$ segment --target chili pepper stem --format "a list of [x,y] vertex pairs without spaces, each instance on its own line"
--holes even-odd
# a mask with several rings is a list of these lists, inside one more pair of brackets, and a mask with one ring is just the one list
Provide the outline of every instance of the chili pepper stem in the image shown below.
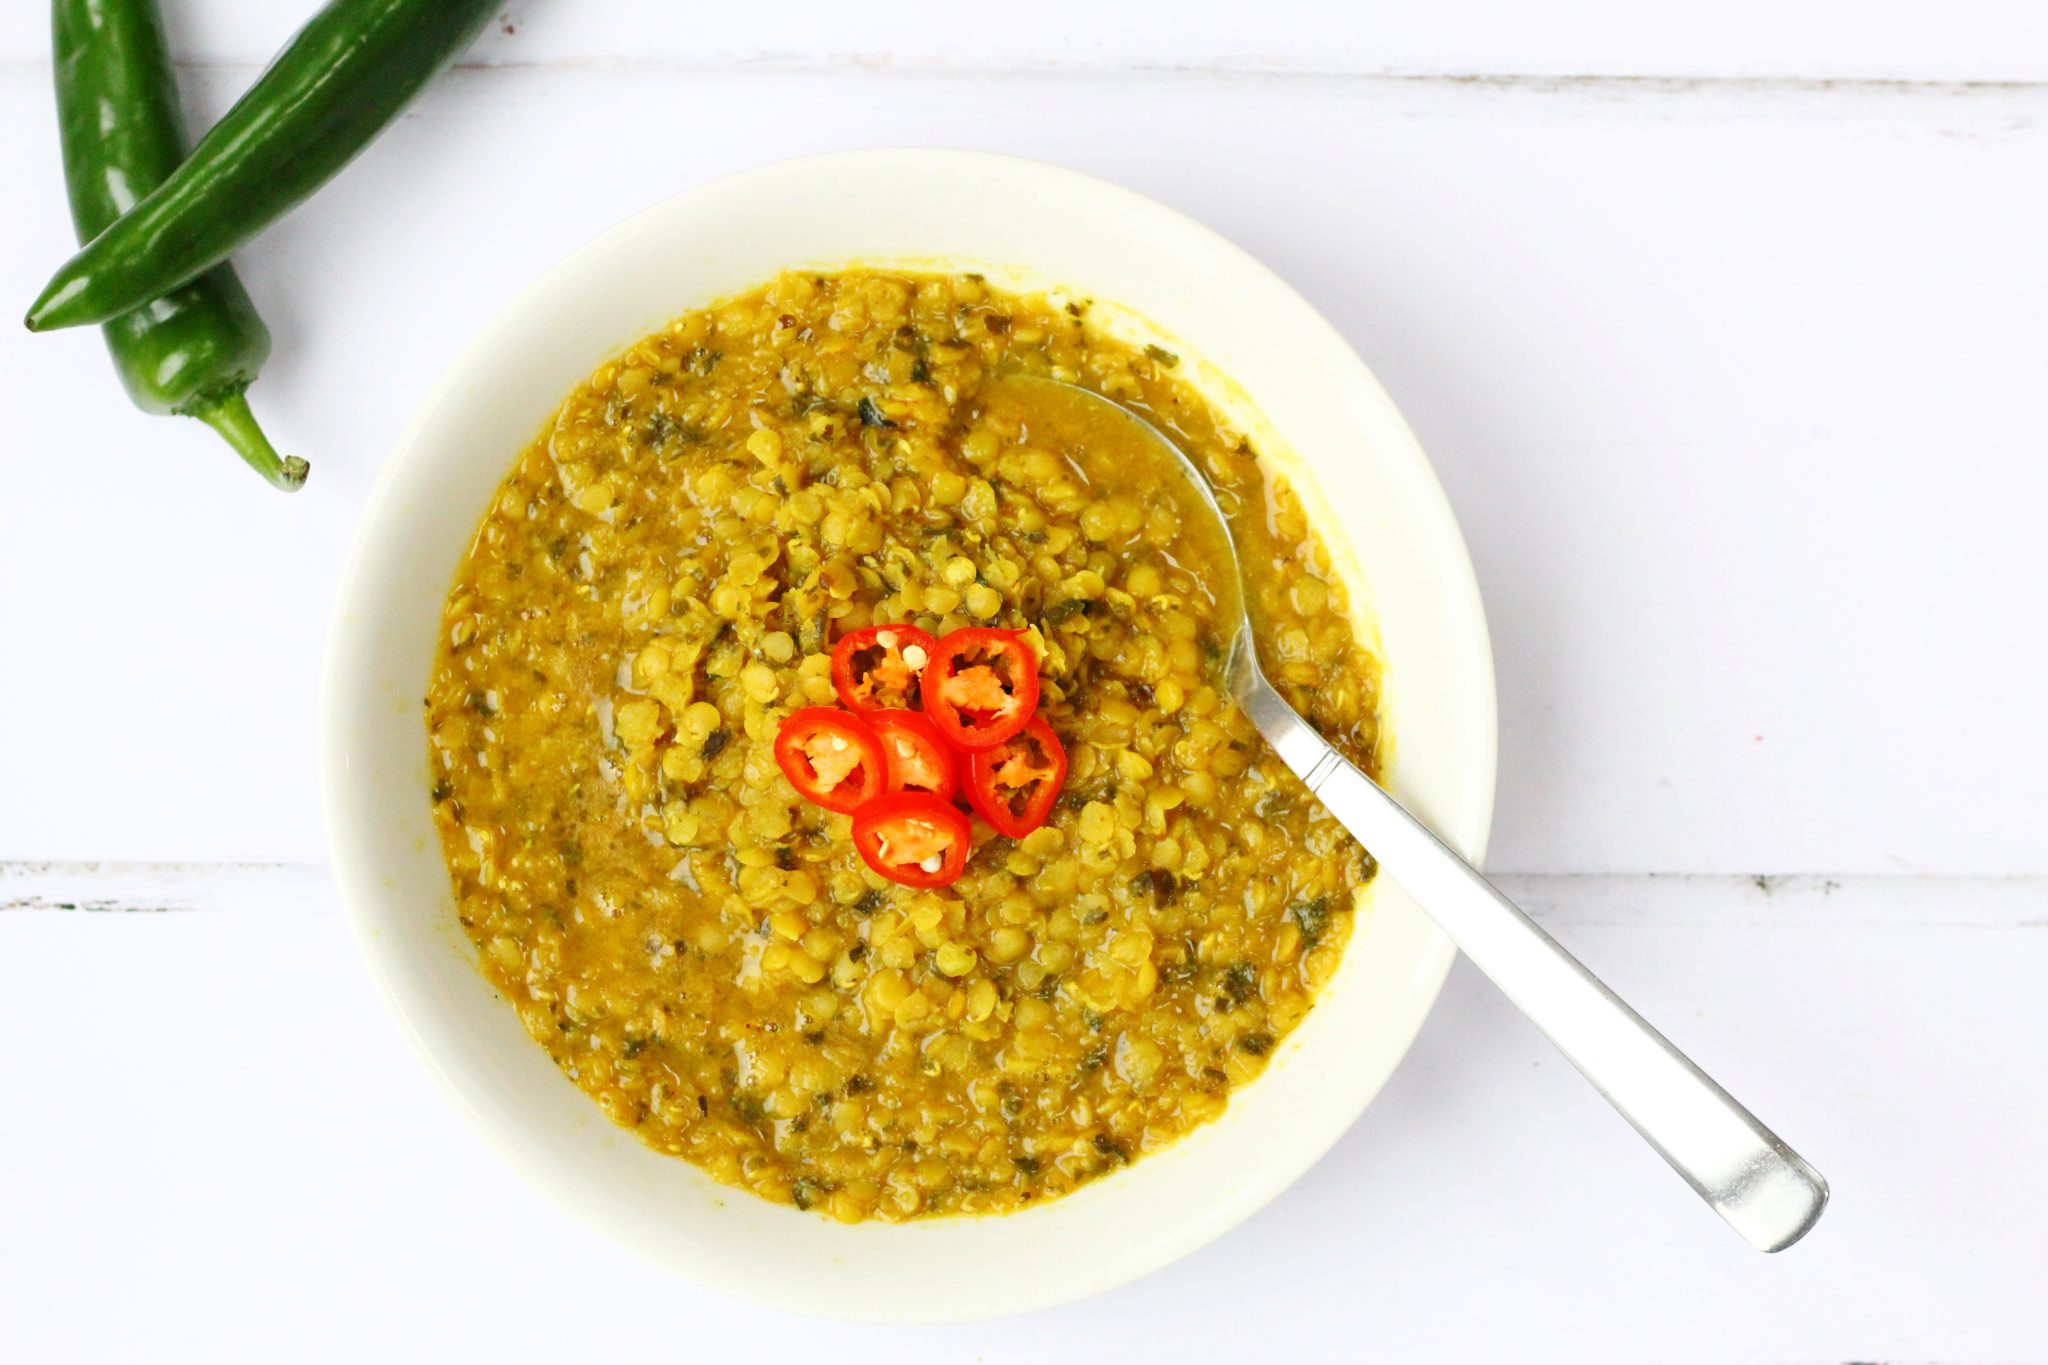
[[235,390],[220,396],[201,400],[185,410],[186,414],[207,423],[233,447],[246,463],[274,487],[287,492],[296,491],[305,483],[309,470],[309,464],[299,456],[280,457],[254,418],[243,391]]

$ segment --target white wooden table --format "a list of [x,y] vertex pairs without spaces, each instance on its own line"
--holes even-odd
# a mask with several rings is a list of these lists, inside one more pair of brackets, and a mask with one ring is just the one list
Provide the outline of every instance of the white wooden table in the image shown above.
[[[811,1358],[892,1362],[1149,1360],[2048,1361],[2048,646],[2048,8],[2032,0],[1723,0],[1716,4],[1167,0],[1004,7],[519,0],[467,61],[326,192],[239,258],[279,343],[256,402],[278,440],[314,460],[312,484],[291,500],[264,489],[200,428],[131,413],[90,334],[0,333],[7,487],[0,531],[0,1361]],[[1403,405],[1449,488],[1481,572],[1499,661],[1504,742],[1494,867],[1508,888],[1832,1177],[1835,1205],[1808,1241],[1775,1259],[1754,1255],[1709,1216],[1476,974],[1460,967],[1410,1059],[1361,1124],[1287,1197],[1217,1245],[1134,1287],[1058,1311],[972,1328],[888,1331],[798,1320],[723,1301],[626,1258],[514,1182],[433,1092],[370,996],[323,870],[310,721],[325,613],[356,511],[409,410],[468,333],[547,263],[636,207],[720,172],[801,152],[869,144],[963,144],[1051,158],[1129,184],[1208,221],[1267,259],[1334,319]],[[0,300],[23,306],[67,249],[40,5],[0,10]],[[306,5],[166,0],[197,121],[225,108]]]

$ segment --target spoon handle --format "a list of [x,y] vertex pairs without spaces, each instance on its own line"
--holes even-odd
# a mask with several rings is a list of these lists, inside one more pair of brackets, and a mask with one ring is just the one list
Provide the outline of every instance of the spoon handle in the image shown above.
[[1280,756],[1407,892],[1697,1192],[1754,1247],[1770,1253],[1793,1244],[1819,1219],[1828,1195],[1826,1180],[1377,784],[1328,744],[1266,684],[1259,685],[1246,709]]

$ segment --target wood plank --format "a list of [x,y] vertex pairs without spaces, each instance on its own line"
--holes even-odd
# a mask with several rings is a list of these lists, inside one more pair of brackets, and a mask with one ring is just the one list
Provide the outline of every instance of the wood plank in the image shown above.
[[[768,1350],[792,1335],[847,1362],[1087,1360],[1140,1325],[1147,1358],[1199,1360],[1381,1358],[1423,1362],[1530,1358],[1550,1350],[1575,1360],[2025,1360],[2039,1357],[2048,1183],[2035,1149],[2045,1123],[2048,937],[2039,927],[1753,923],[1738,905],[1725,923],[1584,924],[1573,942],[1831,1175],[1836,1202],[1812,1238],[1778,1258],[1755,1256],[1708,1215],[1483,981],[1461,966],[1413,1054],[1361,1124],[1273,1208],[1211,1248],[1124,1292],[995,1327],[897,1331],[804,1323],[718,1300],[626,1258],[515,1183],[434,1094],[377,1009],[338,919],[329,914],[0,915],[0,1095],[0,1360],[361,1360],[405,1350],[453,1358],[583,1359]],[[1997,920],[1966,887],[1953,889],[1964,922]]]
[[[866,68],[1047,70],[1216,69],[1250,72],[1748,78],[1811,80],[2038,80],[2048,76],[2048,15],[2027,0],[1838,0],[1789,6],[1764,0],[1645,7],[1622,0],[1566,0],[1539,8],[1509,0],[1448,0],[1428,5],[1379,0],[1336,6],[1320,0],[1273,0],[1253,7],[1230,0],[1147,0],[1113,5],[1047,0],[1025,16],[1004,9],[940,6],[931,0],[881,7],[848,6],[827,0],[784,0],[770,12],[747,7],[684,9],[640,0],[514,0],[465,61],[488,64],[600,63],[662,66],[677,70]],[[306,5],[250,6],[227,0],[190,0],[167,8],[178,53],[197,63],[260,64],[303,21]],[[0,59],[33,59],[47,52],[46,23],[37,6],[15,5],[0,13]]]
[[[956,140],[1067,162],[1156,195],[1243,241],[1325,309],[1385,379],[1442,471],[1479,563],[1501,672],[1505,748],[1495,866],[1513,872],[2048,874],[2048,789],[2017,755],[2048,751],[2036,680],[2048,672],[2048,636],[2028,630],[2048,568],[2036,511],[2048,497],[2048,411],[2030,399],[2048,365],[2048,269],[2036,228],[2048,215],[2048,91],[1933,93],[1699,91],[1683,97],[1259,78],[718,74],[507,68],[458,73],[313,203],[245,253],[243,269],[279,340],[256,400],[281,442],[315,460],[307,492],[284,500],[244,475],[207,432],[128,411],[91,336],[0,331],[0,397],[12,416],[13,490],[0,515],[0,639],[34,644],[6,669],[6,783],[0,785],[0,859],[311,861],[321,856],[309,723],[325,610],[357,509],[405,415],[464,339],[514,290],[569,248],[655,197],[725,171],[823,146]],[[26,300],[67,245],[43,74],[0,69],[0,178],[52,188],[0,222],[0,288]],[[215,109],[233,92],[231,73],[210,72],[196,93]]]

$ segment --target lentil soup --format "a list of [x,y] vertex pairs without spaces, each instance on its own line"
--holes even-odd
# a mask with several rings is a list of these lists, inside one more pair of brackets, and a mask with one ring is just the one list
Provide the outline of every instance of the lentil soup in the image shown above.
[[[1263,661],[1291,702],[1368,771],[1377,741],[1377,663],[1351,630],[1344,589],[1286,481],[1202,401],[1167,350],[1126,345],[1090,324],[1086,301],[1000,293],[978,276],[851,271],[785,274],[758,290],[684,316],[607,363],[568,397],[498,490],[451,587],[426,707],[434,810],[459,914],[487,976],[565,1073],[621,1125],[726,1183],[844,1220],[1010,1211],[1064,1194],[1213,1120],[1305,1014],[1342,953],[1371,861],[1266,747],[1223,691],[1212,590],[1228,567],[1179,536],[1170,498],[1135,474],[1120,486],[1098,446],[1116,436],[989,381],[1015,371],[1073,381],[1147,413],[1206,469],[1239,539]],[[1013,841],[976,822],[967,870],[950,887],[918,890],[881,879],[855,855],[848,818],[801,802],[771,754],[784,716],[834,699],[827,651],[846,631],[904,622],[936,634],[984,624],[1019,630],[1040,662],[1040,710],[1069,755],[1064,791],[1046,824]]]

